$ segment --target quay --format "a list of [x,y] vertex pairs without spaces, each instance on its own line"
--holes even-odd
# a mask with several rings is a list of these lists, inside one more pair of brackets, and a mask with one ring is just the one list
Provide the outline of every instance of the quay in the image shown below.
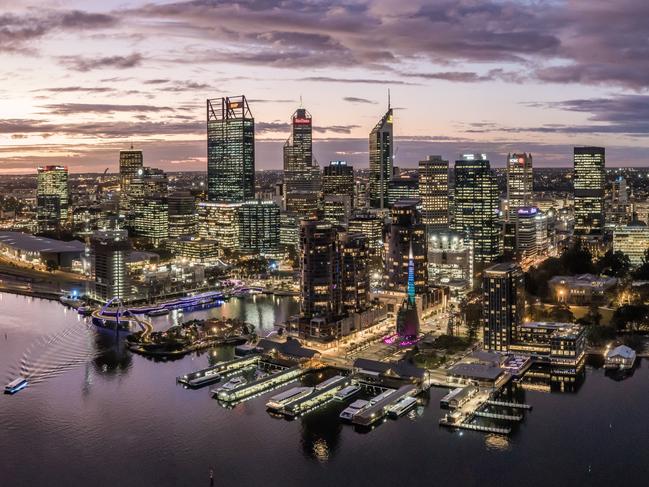
[[295,401],[286,404],[279,412],[291,418],[305,414],[319,407],[332,400],[338,391],[351,384],[351,378],[345,376],[337,375],[315,386],[312,392],[308,395]]
[[225,375],[258,364],[261,359],[261,354],[254,354],[228,361],[175,378],[177,382],[192,388],[198,388],[219,381]]
[[371,400],[370,405],[363,409],[353,416],[352,423],[359,426],[370,426],[377,421],[381,419],[386,415],[388,407],[393,405],[406,396],[413,396],[420,392],[416,385],[409,384],[400,387],[399,389],[393,390],[394,392],[383,397],[373,404]]
[[276,388],[294,381],[303,375],[314,369],[308,368],[297,365],[258,379],[228,391],[222,390],[211,390],[212,396],[222,401],[229,403],[238,402],[249,399],[253,397],[266,392],[272,388]]
[[493,400],[487,400],[485,404],[489,405],[500,406],[518,409],[523,409],[532,410],[532,406],[527,404],[521,403],[503,401]]

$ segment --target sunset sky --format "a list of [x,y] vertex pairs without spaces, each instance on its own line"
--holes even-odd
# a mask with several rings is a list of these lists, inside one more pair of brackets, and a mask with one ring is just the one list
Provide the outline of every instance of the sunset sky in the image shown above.
[[281,146],[288,135],[290,115],[302,100],[314,118],[314,149],[321,166],[331,159],[345,159],[360,167],[367,167],[367,134],[386,108],[388,87],[392,95],[398,151],[396,165],[409,167],[428,154],[440,154],[452,160],[465,151],[487,152],[494,165],[502,165],[507,151],[532,151],[536,167],[570,165],[573,145],[605,145],[608,166],[647,165],[649,144],[649,4],[648,0],[500,1],[429,0],[319,1],[267,0],[229,1],[41,0],[0,0],[0,173],[30,173],[39,164],[63,163],[73,172],[116,170],[118,151],[131,145],[144,150],[145,164],[173,171],[206,169],[205,98],[246,94],[257,124],[257,169],[281,168]]

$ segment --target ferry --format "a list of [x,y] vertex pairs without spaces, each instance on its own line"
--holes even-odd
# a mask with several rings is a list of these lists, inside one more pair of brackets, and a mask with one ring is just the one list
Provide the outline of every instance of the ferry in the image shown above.
[[216,382],[218,382],[221,378],[220,374],[214,370],[207,370],[204,375],[195,377],[187,381],[187,384],[189,387],[196,388]]
[[69,307],[76,308],[77,308],[85,303],[75,295],[63,295],[59,297],[59,301],[63,304]]
[[247,382],[244,377],[239,376],[232,379],[227,382],[215,390],[216,393],[223,391],[230,391],[238,387],[245,385]]
[[152,310],[146,313],[148,317],[162,316],[170,314],[170,310],[166,308],[159,308],[161,309]]
[[309,394],[314,390],[310,387],[296,387],[281,393],[270,398],[266,405],[268,409],[276,411],[280,410],[283,406],[290,402],[295,401]]
[[345,409],[340,413],[339,417],[343,420],[347,421],[351,421],[354,416],[358,413],[364,409],[370,404],[369,401],[359,399],[353,402]]
[[396,418],[401,416],[404,414],[417,404],[417,399],[411,396],[406,396],[387,408],[387,413],[389,417]]
[[80,315],[85,316],[90,316],[94,310],[91,306],[81,306],[77,308],[77,311]]
[[343,401],[351,397],[360,392],[361,388],[362,387],[358,386],[350,385],[337,392],[334,396],[334,399],[338,401]]
[[27,386],[29,382],[24,378],[20,377],[15,379],[6,385],[4,390],[5,394],[14,394]]

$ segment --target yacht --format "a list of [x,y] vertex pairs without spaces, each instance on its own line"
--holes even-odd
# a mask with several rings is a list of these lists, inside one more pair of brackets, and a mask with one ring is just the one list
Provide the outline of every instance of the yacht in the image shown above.
[[199,387],[213,383],[218,382],[221,378],[220,374],[215,370],[207,370],[204,375],[196,377],[186,382],[191,387]]
[[215,390],[217,393],[223,391],[227,392],[237,388],[246,384],[247,382],[244,377],[239,376],[231,379]]
[[295,387],[274,396],[267,402],[266,407],[271,410],[276,411],[280,410],[284,406],[289,403],[298,400],[314,391],[312,387]]
[[342,419],[346,421],[351,421],[354,416],[361,411],[371,403],[365,400],[356,400],[350,404],[347,408],[342,411],[339,416]]
[[15,379],[6,385],[4,390],[5,394],[14,394],[27,386],[28,384],[27,380],[22,377],[18,377],[20,378]]
[[404,414],[417,404],[417,399],[411,396],[406,396],[387,408],[387,412],[390,417],[396,418]]
[[334,399],[339,401],[343,401],[351,397],[360,392],[361,388],[362,387],[358,386],[351,385],[344,388],[339,391],[334,395]]

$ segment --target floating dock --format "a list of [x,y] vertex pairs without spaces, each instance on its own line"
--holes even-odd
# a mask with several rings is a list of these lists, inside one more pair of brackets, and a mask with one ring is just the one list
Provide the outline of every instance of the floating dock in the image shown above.
[[482,432],[500,434],[505,435],[509,435],[511,432],[511,428],[507,427],[495,427],[479,425],[467,423],[456,423],[449,420],[445,418],[441,418],[439,421],[440,425],[459,429],[463,429]]
[[351,378],[343,376],[337,375],[317,385],[309,395],[287,404],[283,408],[280,412],[286,416],[293,418],[309,412],[319,407],[332,400],[337,392],[351,384]]
[[177,382],[185,385],[191,388],[198,388],[219,381],[225,375],[257,364],[261,358],[260,354],[255,354],[220,363],[216,365],[187,374],[176,378]]
[[296,380],[301,376],[311,371],[313,369],[295,366],[280,371],[265,377],[260,378],[231,390],[227,391],[219,391],[215,390],[211,391],[213,396],[222,401],[231,403],[241,401],[263,393],[269,390],[289,383]]
[[376,402],[368,406],[353,416],[352,423],[359,426],[369,426],[382,418],[386,415],[388,406],[393,405],[407,395],[413,396],[419,392],[419,389],[414,385],[409,384],[401,387],[390,394],[380,399]]
[[503,420],[508,421],[514,421],[516,422],[521,421],[525,418],[522,414],[516,415],[510,415],[504,414],[494,413],[483,411],[475,411],[474,416],[482,417],[486,418]]

